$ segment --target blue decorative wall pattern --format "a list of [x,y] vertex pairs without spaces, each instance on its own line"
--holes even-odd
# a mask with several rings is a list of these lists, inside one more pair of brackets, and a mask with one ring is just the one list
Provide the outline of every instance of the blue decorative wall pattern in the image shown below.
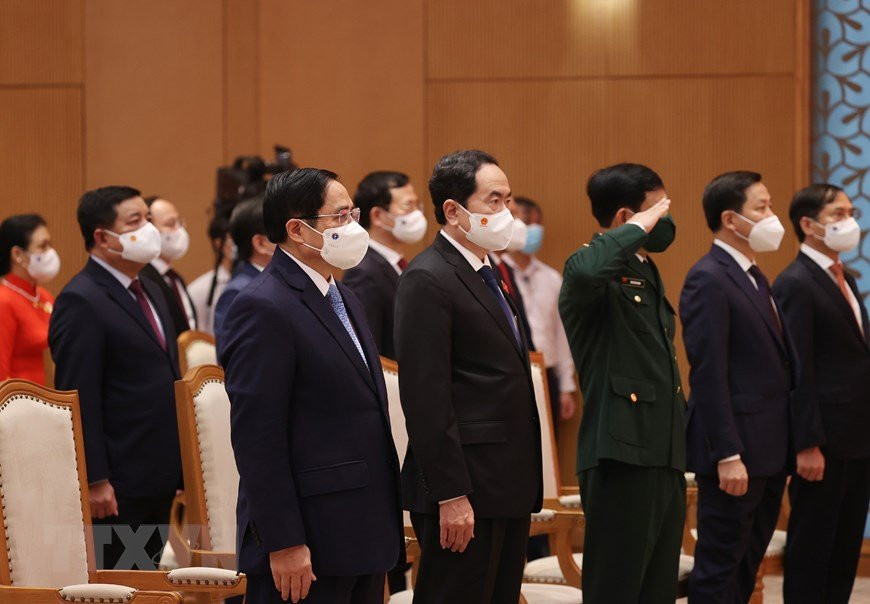
[[870,166],[870,53],[870,0],[814,0],[813,55],[813,182],[830,182],[843,188],[861,213],[862,240],[857,249],[843,256],[844,261],[855,273],[866,304],[870,286]]

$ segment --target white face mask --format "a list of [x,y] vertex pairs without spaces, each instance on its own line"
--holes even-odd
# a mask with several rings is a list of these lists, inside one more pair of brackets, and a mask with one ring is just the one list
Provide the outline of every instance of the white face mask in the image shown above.
[[47,282],[54,278],[58,273],[61,265],[60,258],[55,249],[50,248],[44,252],[38,254],[34,253],[29,253],[29,263],[26,268],[31,277],[38,283],[42,284]]
[[190,239],[189,234],[183,226],[170,232],[161,233],[161,255],[167,260],[171,262],[181,258],[188,252]]
[[528,236],[528,226],[520,219],[516,218],[514,220],[512,237],[507,247],[507,251],[518,251],[523,249],[526,244]]
[[860,227],[857,221],[853,216],[840,221],[823,225],[814,220],[814,222],[825,229],[825,233],[824,238],[814,234],[815,237],[821,240],[832,250],[839,252],[846,252],[855,248],[859,242],[861,234]]
[[425,234],[428,225],[427,220],[423,212],[418,209],[406,214],[398,216],[390,214],[394,220],[394,225],[391,230],[393,235],[401,242],[412,244],[420,241]]
[[323,239],[323,248],[316,248],[307,243],[303,244],[312,249],[319,250],[322,258],[331,265],[342,270],[353,268],[361,262],[368,249],[369,237],[368,233],[354,220],[344,226],[328,228],[321,232],[316,230],[303,220],[302,223],[310,229],[322,235]]
[[505,209],[499,212],[492,214],[472,213],[462,206],[457,204],[470,218],[470,230],[466,231],[460,227],[470,242],[489,251],[500,251],[505,249],[511,240],[514,227],[514,221],[509,209]]
[[[118,238],[122,246],[121,257],[136,263],[148,264],[159,256],[161,251],[161,233],[152,223],[146,222],[143,226],[136,230],[120,234],[108,230],[104,231]],[[109,251],[119,253],[114,250]]]
[[749,242],[750,247],[753,251],[760,252],[765,252],[774,251],[778,249],[784,235],[785,230],[777,216],[773,215],[756,222],[740,214],[735,212],[736,215],[753,225],[748,238],[736,231],[735,232],[739,237]]

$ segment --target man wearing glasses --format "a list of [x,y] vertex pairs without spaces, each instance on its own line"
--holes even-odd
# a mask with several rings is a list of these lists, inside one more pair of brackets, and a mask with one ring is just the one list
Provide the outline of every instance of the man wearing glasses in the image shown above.
[[223,324],[220,358],[231,403],[231,436],[240,478],[238,513],[239,568],[248,575],[247,602],[291,602],[380,604],[384,599],[385,573],[396,566],[404,549],[399,494],[399,463],[391,435],[385,385],[377,351],[359,300],[332,276],[336,269],[346,270],[358,264],[368,249],[368,233],[358,224],[359,212],[333,172],[315,169],[300,169],[275,175],[267,184],[262,217],[270,241],[278,246],[268,266],[234,299]]
[[839,254],[849,252],[859,243],[861,232],[853,204],[843,190],[831,184],[814,184],[795,194],[788,212],[801,246],[799,255],[781,274],[772,288],[796,349],[801,369],[793,396],[792,435],[797,467],[789,485],[791,509],[785,558],[784,595],[787,603],[820,602],[846,604],[849,600],[859,560],[870,493],[870,400],[870,349],[867,344],[870,325],[855,279],[845,271]]

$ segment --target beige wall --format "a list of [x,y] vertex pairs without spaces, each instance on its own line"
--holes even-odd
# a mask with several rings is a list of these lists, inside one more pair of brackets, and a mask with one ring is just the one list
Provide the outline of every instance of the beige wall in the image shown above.
[[[547,235],[541,256],[556,267],[596,230],[583,190],[591,170],[616,161],[646,162],[662,174],[673,202],[679,240],[659,261],[672,301],[676,302],[685,272],[710,244],[699,203],[704,184],[718,172],[746,167],[762,172],[783,219],[791,193],[808,178],[808,2],[804,0],[655,0],[566,0],[545,2],[522,0],[325,0],[318,2],[267,0],[157,0],[145,3],[108,0],[6,0],[0,8],[0,215],[35,210],[46,216],[65,265],[55,291],[81,266],[84,256],[74,216],[75,203],[84,188],[123,182],[174,200],[184,213],[193,237],[193,251],[179,265],[190,279],[211,265],[204,233],[214,189],[214,168],[241,153],[271,154],[272,143],[290,145],[299,163],[337,170],[350,190],[369,169],[396,169],[408,172],[427,201],[425,181],[438,156],[461,147],[480,147],[497,155],[516,193],[536,198],[544,207]],[[795,255],[796,241],[789,235],[780,252],[763,256],[762,265],[772,277]],[[571,477],[573,442],[563,441],[564,476]]]

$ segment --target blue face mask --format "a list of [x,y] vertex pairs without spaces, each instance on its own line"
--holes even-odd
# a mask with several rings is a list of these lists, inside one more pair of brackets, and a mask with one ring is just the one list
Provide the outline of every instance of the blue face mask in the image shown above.
[[530,224],[527,228],[527,237],[526,242],[521,251],[526,254],[532,255],[538,252],[542,244],[544,232],[544,227],[539,224]]

